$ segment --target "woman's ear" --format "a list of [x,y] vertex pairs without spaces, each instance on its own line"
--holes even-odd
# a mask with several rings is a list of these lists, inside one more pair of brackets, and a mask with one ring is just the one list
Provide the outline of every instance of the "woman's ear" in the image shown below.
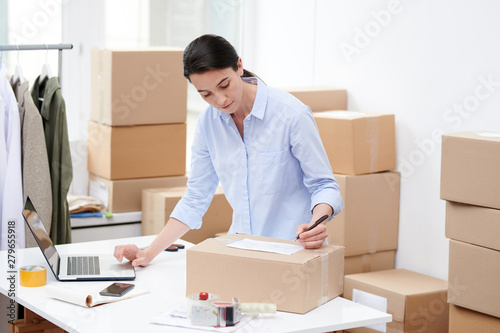
[[240,58],[238,58],[237,62],[238,70],[238,74],[240,77],[243,76],[244,71],[242,63],[242,59]]

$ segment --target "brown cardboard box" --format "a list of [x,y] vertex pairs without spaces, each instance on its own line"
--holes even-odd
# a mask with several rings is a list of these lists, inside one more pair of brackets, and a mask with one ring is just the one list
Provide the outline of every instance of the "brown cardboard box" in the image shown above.
[[[173,210],[185,191],[186,186],[171,188],[155,188],[142,190],[142,201],[143,205],[142,214],[142,235],[150,235],[158,234],[167,222]],[[231,226],[232,220],[232,208],[228,203],[221,187],[217,187],[213,199],[207,211],[202,219],[203,223],[201,229],[193,229],[187,232],[181,239],[197,244],[207,238],[214,237],[217,232],[227,232]]]
[[500,210],[483,207],[446,201],[446,237],[452,239],[476,245],[487,247],[495,250],[500,251]]
[[290,255],[239,249],[228,247],[227,243],[248,238],[255,240],[291,244],[296,244],[292,241],[275,239],[271,238],[239,234],[231,234],[224,237],[209,239],[187,250],[187,282],[186,291],[187,295],[208,291],[217,295],[223,300],[227,300],[234,296],[238,297],[241,302],[269,302],[277,304],[277,309],[281,311],[300,313],[305,313],[314,308],[341,294],[343,289],[343,263],[344,249],[338,246],[324,245],[319,249],[313,250],[302,250]]
[[114,126],[175,123],[185,123],[187,114],[187,81],[183,75],[182,49],[168,48],[156,48],[121,50],[98,49],[94,48],[91,52],[91,120],[101,123]]
[[294,96],[310,108],[313,112],[331,110],[347,110],[347,91],[344,89],[340,89],[331,87],[319,86],[314,86],[312,87],[300,87],[286,88],[284,89]]
[[114,213],[130,212],[142,210],[142,190],[157,187],[170,187],[185,186],[187,182],[187,176],[181,176],[145,178],[118,180],[111,180],[91,174],[89,176],[89,195],[99,199],[107,206],[107,211]]
[[462,132],[442,136],[441,182],[441,199],[452,201],[493,208],[500,209],[500,133],[482,132]]
[[496,333],[500,332],[500,318],[491,316],[450,304],[449,327],[449,333],[470,333],[474,332],[489,333]]
[[373,253],[359,255],[353,256],[345,257],[344,264],[344,275],[378,271],[383,270],[395,269],[395,250],[391,251],[384,251]]
[[[367,304],[366,300],[374,300],[378,306],[371,306],[393,315],[393,324],[386,327],[392,327],[392,332],[434,332],[438,333],[447,332],[448,328],[448,316],[447,291],[448,285],[446,281],[404,269],[398,269],[374,272],[346,275],[344,283],[344,297],[362,304]],[[357,330],[349,330],[353,332],[362,332]]]
[[414,329],[410,328],[405,329],[404,323],[393,321],[381,326],[379,324],[375,329],[368,327],[362,327],[358,328],[350,329],[344,332],[357,333],[379,333],[385,329],[385,333],[448,333],[448,321],[443,321],[436,323],[430,328],[424,328],[426,329],[418,328]]
[[334,173],[354,175],[372,173],[390,170],[396,168],[395,147],[395,119],[393,114],[380,114],[349,111],[331,111],[314,113],[314,117],[317,124],[320,136]]
[[450,240],[449,257],[449,272],[448,276],[449,282],[448,302],[463,307],[500,318],[500,251],[490,249],[466,243]]
[[90,173],[112,180],[160,177],[185,175],[186,146],[186,124],[170,124],[114,127],[100,124],[90,121],[88,128],[88,169]]
[[346,256],[351,256],[397,249],[398,241],[399,208],[400,192],[400,172],[385,172],[355,176],[334,174],[339,184],[341,194],[344,201],[344,210],[327,224],[330,244],[345,246],[346,250]]

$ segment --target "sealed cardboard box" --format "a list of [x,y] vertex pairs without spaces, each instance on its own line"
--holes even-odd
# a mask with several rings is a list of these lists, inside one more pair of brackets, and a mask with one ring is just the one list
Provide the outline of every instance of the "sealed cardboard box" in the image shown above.
[[320,136],[334,173],[354,175],[372,173],[390,170],[396,168],[395,147],[395,117],[391,114],[380,114],[349,111],[330,111],[313,113],[317,124]]
[[344,203],[344,209],[332,220],[327,225],[329,244],[340,245],[346,248],[346,256],[351,256],[397,249],[398,241],[399,208],[400,194],[400,172],[385,172],[356,176],[335,174]]
[[446,237],[451,239],[490,248],[495,250],[500,251],[500,210],[489,208],[459,203],[448,201],[446,203]]
[[464,307],[469,309],[500,318],[500,251],[490,249],[457,241],[450,240],[449,257],[449,271],[448,275],[449,283],[448,301],[452,304]]
[[450,304],[449,333],[467,333],[476,332],[489,333],[500,332],[500,318],[491,316]]
[[332,87],[320,86],[314,86],[310,87],[303,87],[283,88],[306,105],[314,112],[332,110],[347,110],[347,91],[344,89],[340,89]]
[[187,81],[183,75],[183,50],[174,48],[156,48],[121,50],[99,49],[93,48],[91,52],[91,120],[101,123],[115,126],[175,123],[185,123],[187,114]]
[[157,187],[170,187],[185,186],[187,182],[187,176],[160,177],[116,180],[111,180],[91,174],[89,176],[89,195],[102,201],[106,207],[107,211],[114,213],[142,211],[142,190]]
[[185,174],[186,149],[186,124],[172,124],[112,127],[90,121],[88,128],[88,169],[90,173],[112,180],[159,177],[178,176]]
[[[142,235],[151,235],[158,234],[167,222],[174,208],[186,190],[185,186],[170,188],[154,188],[142,190]],[[192,229],[185,234],[182,239],[196,244],[210,237],[214,237],[216,233],[229,231],[232,221],[232,208],[228,203],[221,187],[217,187],[211,203],[202,219],[203,223],[201,229]]]
[[[374,272],[346,275],[344,282],[344,297],[358,303],[366,305],[388,313],[393,316],[393,323],[387,325],[387,332],[425,332],[440,333],[448,331],[449,308],[447,302],[447,291],[448,285],[447,281],[404,269],[398,269]],[[354,329],[349,332],[363,332],[363,330]]]
[[187,295],[196,294],[202,291],[207,291],[217,295],[223,300],[227,300],[237,296],[241,302],[258,302],[275,303],[279,311],[299,313],[305,313],[323,304],[342,293],[343,289],[343,271],[344,249],[338,246],[324,245],[320,248],[315,250],[304,249],[290,255],[232,248],[227,245],[239,240],[248,239],[266,242],[284,244],[296,244],[292,241],[240,234],[232,234],[218,238],[208,239],[197,245],[187,250],[187,282],[186,291]]
[[500,209],[500,165],[500,133],[484,132],[461,132],[442,136],[441,183],[441,199],[452,201],[493,208]]
[[383,270],[395,269],[395,252],[397,252],[393,250],[391,251],[384,251],[353,256],[345,257],[344,264],[344,275],[378,271]]

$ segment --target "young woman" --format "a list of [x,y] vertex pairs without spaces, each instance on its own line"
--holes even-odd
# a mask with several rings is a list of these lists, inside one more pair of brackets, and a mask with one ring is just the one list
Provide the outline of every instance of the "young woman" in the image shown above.
[[186,191],[172,213],[168,222],[149,247],[143,251],[131,244],[116,246],[114,255],[121,262],[125,256],[135,266],[145,266],[156,256],[192,228],[199,228],[202,223],[202,218],[209,206],[219,181],[233,210],[233,219],[229,233],[244,233],[291,240],[299,235],[298,242],[306,248],[319,248],[327,237],[325,222],[309,231],[303,231],[322,216],[326,214],[330,218],[342,211],[343,204],[338,185],[333,175],[310,109],[288,93],[268,87],[253,74],[245,70],[233,46],[222,37],[213,35],[203,35],[190,43],[184,51],[184,75],[210,105],[199,117],[193,141],[191,169]]

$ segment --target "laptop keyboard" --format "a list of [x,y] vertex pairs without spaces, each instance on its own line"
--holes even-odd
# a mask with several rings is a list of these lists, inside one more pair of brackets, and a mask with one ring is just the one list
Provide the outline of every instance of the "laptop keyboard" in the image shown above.
[[99,256],[92,256],[84,257],[78,256],[80,257],[68,257],[67,270],[67,275],[99,275],[100,273]]

